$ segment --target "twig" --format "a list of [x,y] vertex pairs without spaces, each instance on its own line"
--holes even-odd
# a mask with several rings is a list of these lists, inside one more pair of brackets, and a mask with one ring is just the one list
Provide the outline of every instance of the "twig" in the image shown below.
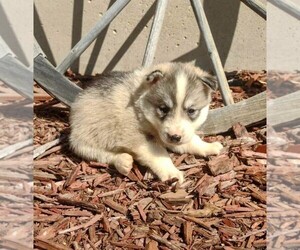
[[11,145],[1,150],[0,151],[0,159],[1,159],[8,156],[21,149],[27,146],[32,145],[33,142],[32,137],[31,139]]
[[20,155],[22,155],[26,153],[30,153],[31,156],[33,151],[33,146],[32,144],[19,150],[9,155],[4,158],[5,160],[10,159],[11,159]]
[[65,139],[65,136],[63,136],[59,137],[59,138],[45,144],[40,146],[34,150],[33,158],[35,159],[36,158],[45,152],[49,149],[57,145]]
[[86,228],[94,224],[98,221],[103,217],[103,214],[98,214],[96,215],[95,215],[92,219],[87,222],[83,224],[79,225],[63,230],[62,230],[57,233],[62,234],[72,232],[76,230],[78,230],[82,228]]
[[80,201],[73,200],[66,198],[62,197],[58,197],[57,200],[60,204],[67,205],[75,206],[80,207],[93,212],[98,213],[102,213],[102,210],[99,209],[97,205],[91,203]]

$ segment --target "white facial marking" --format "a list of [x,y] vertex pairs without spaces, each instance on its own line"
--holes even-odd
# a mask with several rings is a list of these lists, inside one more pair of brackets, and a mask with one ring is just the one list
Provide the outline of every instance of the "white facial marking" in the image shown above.
[[180,113],[181,108],[183,105],[183,104],[186,94],[187,81],[188,81],[186,76],[185,74],[181,72],[176,78],[176,86],[177,90],[176,94],[177,108],[176,112],[179,113]]
[[173,118],[169,126],[168,133],[171,134],[176,134],[182,136],[184,132],[184,127],[182,126],[182,122],[181,111],[186,94],[187,83],[187,79],[186,75],[182,72],[180,72],[176,77],[176,102],[177,104],[174,116],[174,120]]
[[195,129],[199,128],[201,124],[202,125],[204,123],[207,118],[209,109],[209,104],[206,106],[201,110],[199,115],[197,119],[193,122],[194,126]]
[[176,77],[176,104],[177,102],[176,109],[174,115],[172,119],[165,123],[165,132],[168,134],[173,135],[177,135],[181,136],[181,140],[180,143],[187,143],[191,138],[193,134],[193,128],[191,124],[190,120],[185,117],[182,116],[183,112],[182,111],[184,102],[186,97],[186,93],[188,82],[187,76],[182,72],[180,72]]

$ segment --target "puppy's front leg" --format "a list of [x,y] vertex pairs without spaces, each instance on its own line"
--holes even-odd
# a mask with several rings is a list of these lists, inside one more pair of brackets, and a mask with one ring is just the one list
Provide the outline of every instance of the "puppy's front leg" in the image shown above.
[[221,143],[218,142],[208,143],[202,140],[201,139],[198,135],[194,135],[192,139],[189,143],[177,146],[173,146],[169,148],[174,152],[181,153],[181,154],[186,153],[204,156],[210,155],[219,154],[223,147]]
[[176,168],[173,163],[168,154],[167,150],[160,145],[150,141],[147,141],[142,145],[138,147],[135,151],[136,155],[136,159],[139,163],[148,167],[152,170],[153,173],[157,175],[160,180],[165,181],[174,177],[178,178],[179,184],[183,183],[184,179],[183,173]]

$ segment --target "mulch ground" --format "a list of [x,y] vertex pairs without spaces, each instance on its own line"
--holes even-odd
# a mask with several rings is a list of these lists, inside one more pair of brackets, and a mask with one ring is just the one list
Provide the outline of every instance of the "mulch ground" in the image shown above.
[[[28,250],[32,244],[32,240],[33,234],[32,230],[33,226],[32,191],[32,164],[33,166],[32,153],[33,149],[32,142],[33,131],[32,122],[32,101],[27,102],[15,92],[0,82],[0,174],[0,249],[9,249]],[[30,140],[20,148],[14,148],[14,145]]]
[[[85,161],[74,155],[68,148],[67,137],[69,130],[68,118],[69,109],[52,99],[36,86],[35,91],[34,141],[36,152],[40,152],[34,162],[34,244],[37,249],[145,249],[151,250],[160,249],[263,249],[267,246],[266,237],[267,226],[266,215],[266,132],[265,121],[247,128],[238,123],[233,126],[232,131],[225,134],[205,137],[205,141],[220,141],[224,146],[224,151],[218,156],[201,157],[185,154],[181,155],[169,153],[176,167],[185,172],[185,182],[181,187],[171,185],[175,180],[160,182],[136,164],[127,178],[119,174],[113,167],[102,163]],[[236,102],[266,90],[266,72],[230,72],[228,76],[234,98]],[[211,108],[222,107],[220,92],[216,92],[213,97]],[[40,146],[54,141],[53,146],[42,151]],[[69,73],[73,81],[76,77]],[[61,140],[55,140],[62,136]]]
[[[269,245],[270,249],[300,249],[300,124],[299,119],[287,123],[272,127],[268,125],[268,214],[268,225]],[[300,77],[299,72],[268,72],[268,96],[269,100],[285,96],[300,90]],[[274,112],[271,107],[267,113]]]
[[[99,163],[82,161],[68,150],[67,140],[55,141],[55,139],[68,134],[68,109],[46,94],[40,88],[35,88],[35,151],[41,154],[35,159],[34,189],[32,189],[32,149],[31,144],[1,157],[0,188],[0,249],[31,249],[32,231],[32,191],[35,198],[35,229],[35,249],[244,249],[259,248],[264,249],[266,245],[266,230],[268,230],[268,246],[273,249],[287,248],[296,249],[300,248],[299,178],[300,152],[299,121],[268,128],[268,189],[266,193],[266,128],[263,123],[245,129],[241,124],[236,124],[231,132],[222,135],[206,137],[207,141],[220,140],[226,148],[220,156],[204,158],[187,155],[170,154],[174,162],[186,175],[186,182],[182,188],[170,186],[172,180],[168,183],[162,183],[152,179],[140,167],[135,166],[129,177],[120,176],[112,167]],[[32,131],[32,124],[30,112],[31,107],[17,94],[0,83],[0,123],[1,127],[0,148],[1,153],[6,152],[8,147],[31,137]],[[240,101],[266,89],[266,76],[264,72],[231,72],[228,76],[235,101]],[[268,84],[267,97],[273,99],[300,90],[300,78],[298,72],[270,72],[268,76]],[[222,106],[220,94],[216,92],[211,107],[216,108]],[[52,146],[42,153],[40,146],[54,141]],[[268,194],[268,225],[266,227],[266,194]]]

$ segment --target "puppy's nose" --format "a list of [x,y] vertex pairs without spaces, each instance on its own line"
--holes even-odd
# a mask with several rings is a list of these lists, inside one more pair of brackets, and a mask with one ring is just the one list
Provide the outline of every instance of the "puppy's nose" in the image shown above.
[[176,134],[170,135],[171,134],[167,134],[168,137],[170,141],[176,143],[180,142],[181,138],[181,136]]

